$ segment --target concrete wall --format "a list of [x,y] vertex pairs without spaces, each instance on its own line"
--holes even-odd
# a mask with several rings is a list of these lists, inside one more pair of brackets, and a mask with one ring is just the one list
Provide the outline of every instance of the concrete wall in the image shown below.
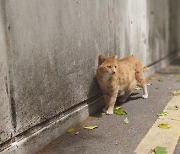
[[178,54],[180,59],[180,1],[177,1],[176,8],[177,11],[176,16],[176,23],[175,21],[176,25],[176,37],[178,44],[178,49],[179,53]]
[[1,0],[0,2],[0,144],[10,139],[12,135],[13,132],[12,121],[11,107],[9,97],[9,85],[8,81],[9,81],[7,61],[6,51],[6,41],[4,25],[5,21],[4,14],[4,2],[3,4]]
[[[176,29],[171,29],[176,23],[176,9],[173,8],[176,6],[176,1],[168,0],[94,0],[91,1],[87,0],[31,0],[27,1],[23,0],[1,0],[2,5],[0,8],[0,31],[3,35],[0,36],[1,43],[0,44],[0,76],[0,84],[2,85],[0,91],[0,116],[6,118],[1,118],[0,127],[0,131],[5,133],[5,137],[1,137],[0,144],[9,139],[11,133],[13,137],[30,129],[80,103],[97,95],[99,91],[95,78],[95,73],[97,65],[97,59],[99,54],[109,55],[116,54],[120,57],[131,54],[135,55],[141,59],[145,65],[150,65],[166,57],[177,49],[176,39]],[[6,86],[10,88],[8,95],[7,93]],[[169,43],[174,41],[174,46]],[[12,127],[14,129],[6,129]]]

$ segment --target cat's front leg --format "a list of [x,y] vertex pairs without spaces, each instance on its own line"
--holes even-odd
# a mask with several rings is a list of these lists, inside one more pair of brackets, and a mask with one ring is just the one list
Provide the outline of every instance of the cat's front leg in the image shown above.
[[117,98],[118,93],[115,94],[111,95],[113,96],[109,96],[109,99],[108,108],[106,112],[106,114],[110,115],[108,114],[113,114],[114,110],[114,106]]
[[105,114],[107,110],[109,105],[110,96],[106,94],[104,94],[103,98],[104,96],[105,106],[103,109],[103,111]]
[[123,103],[126,102],[127,98],[130,96],[131,92],[131,90],[126,90],[124,95],[123,98],[119,101]]

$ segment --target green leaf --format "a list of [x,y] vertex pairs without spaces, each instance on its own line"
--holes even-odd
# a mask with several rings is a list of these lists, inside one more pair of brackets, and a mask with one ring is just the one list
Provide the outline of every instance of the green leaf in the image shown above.
[[174,106],[168,106],[168,108],[166,109],[171,110],[178,110],[179,108],[180,107],[176,105]]
[[168,153],[166,151],[166,147],[162,147],[158,146],[157,147],[156,146],[154,150],[155,154],[163,154]]
[[117,110],[121,109],[121,106],[115,106],[116,111]]
[[165,80],[162,78],[157,78],[157,81],[162,82]]
[[68,128],[67,131],[67,133],[71,133],[75,131],[75,128]]
[[143,89],[139,86],[137,85],[133,88],[136,90],[140,90]]
[[176,96],[180,95],[180,89],[178,90],[177,90],[170,92],[174,95],[172,96]]
[[168,112],[162,112],[158,114],[156,115],[158,116],[164,116],[168,114]]
[[84,129],[92,130],[96,128],[98,128],[98,126],[85,126]]
[[118,115],[123,115],[127,114],[120,106],[116,106],[114,110],[114,113]]
[[127,117],[124,119],[124,123],[127,124],[129,123],[129,121]]
[[164,129],[169,129],[171,127],[167,124],[159,124],[158,127]]

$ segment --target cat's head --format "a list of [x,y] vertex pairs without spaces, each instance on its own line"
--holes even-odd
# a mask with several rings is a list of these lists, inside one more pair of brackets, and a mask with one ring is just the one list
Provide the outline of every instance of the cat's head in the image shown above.
[[117,56],[116,55],[108,57],[105,57],[101,55],[100,54],[98,64],[98,68],[102,73],[106,74],[113,75],[117,73],[117,66],[118,68],[117,62],[117,58],[116,60]]

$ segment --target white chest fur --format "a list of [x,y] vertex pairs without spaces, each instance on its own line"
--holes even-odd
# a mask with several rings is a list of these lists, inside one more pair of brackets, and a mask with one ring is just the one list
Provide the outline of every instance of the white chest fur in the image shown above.
[[110,75],[106,73],[106,74],[103,75],[103,82],[105,83],[110,79]]

